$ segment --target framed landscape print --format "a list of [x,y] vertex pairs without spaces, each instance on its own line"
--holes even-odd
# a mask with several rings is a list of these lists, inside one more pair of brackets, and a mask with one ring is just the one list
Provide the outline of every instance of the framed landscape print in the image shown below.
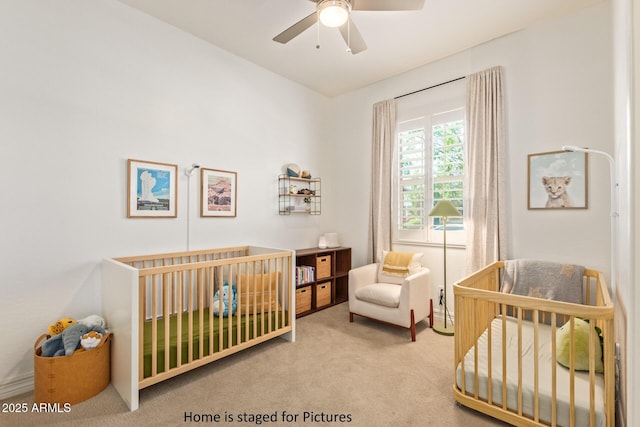
[[220,170],[201,168],[201,217],[236,217],[236,212],[237,175],[235,172]]
[[127,217],[132,218],[175,218],[177,214],[177,165],[147,161],[128,159],[128,206]]
[[528,154],[528,209],[586,209],[588,205],[588,176],[587,153],[581,152],[556,151],[544,153]]

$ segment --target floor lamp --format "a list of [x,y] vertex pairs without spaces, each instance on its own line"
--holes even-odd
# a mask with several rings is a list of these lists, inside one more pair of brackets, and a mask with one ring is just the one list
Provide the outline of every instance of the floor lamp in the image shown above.
[[446,269],[447,265],[446,260],[446,253],[447,249],[446,242],[446,225],[448,217],[458,217],[462,216],[458,209],[448,200],[440,200],[429,213],[428,215],[434,217],[442,217],[443,221],[443,237],[444,259],[444,281],[443,292],[444,314],[444,319],[443,323],[437,323],[433,325],[434,332],[444,335],[454,335],[454,330],[453,321],[447,326],[447,316],[450,317],[447,305],[447,290]]

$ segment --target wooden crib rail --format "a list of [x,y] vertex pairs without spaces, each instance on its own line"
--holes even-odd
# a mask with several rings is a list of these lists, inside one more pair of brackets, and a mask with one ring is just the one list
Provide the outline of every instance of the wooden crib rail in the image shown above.
[[247,256],[250,250],[250,246],[237,246],[233,247],[200,250],[152,254],[148,255],[120,257],[114,260],[121,262],[139,269],[171,265],[176,265],[220,259],[226,259]]
[[[547,345],[540,341],[539,335],[542,328],[550,331],[551,360],[556,361],[556,327],[568,322],[570,334],[569,342],[573,342],[576,318],[586,319],[591,325],[589,336],[588,386],[589,398],[589,425],[595,426],[596,346],[600,346],[600,341],[596,333],[596,326],[602,331],[603,341],[604,389],[604,408],[607,426],[614,426],[614,351],[613,316],[614,310],[602,273],[586,268],[583,281],[585,304],[576,304],[517,295],[506,294],[499,292],[501,270],[505,264],[500,261],[492,264],[454,284],[455,316],[454,393],[457,401],[467,406],[516,425],[555,426],[558,408],[556,402],[556,372],[564,368],[552,363],[551,370],[552,393],[551,400],[551,423],[547,424],[540,419],[539,383],[541,368],[538,355],[539,345]],[[507,364],[517,364],[517,408],[507,407],[507,401],[515,396],[507,393],[507,381],[498,380],[502,387],[494,388],[494,383],[492,363],[492,352],[497,350],[502,362],[500,378],[507,378]],[[574,399],[576,386],[575,345],[571,345],[569,369],[569,425],[576,426],[576,403]],[[482,335],[488,349],[492,349],[494,340],[499,346],[483,355],[487,368],[486,390],[481,397],[479,390],[479,339]],[[523,376],[525,372],[529,375],[533,372],[533,414],[523,414]],[[517,324],[517,358],[508,360],[506,341],[507,319]],[[529,351],[534,355],[530,366],[523,366],[523,326],[525,322],[529,325],[534,342]],[[465,358],[471,350],[473,357],[472,366],[465,367]],[[466,376],[470,368],[474,374],[471,380],[471,394]],[[498,322],[499,337],[492,333],[492,323]]]

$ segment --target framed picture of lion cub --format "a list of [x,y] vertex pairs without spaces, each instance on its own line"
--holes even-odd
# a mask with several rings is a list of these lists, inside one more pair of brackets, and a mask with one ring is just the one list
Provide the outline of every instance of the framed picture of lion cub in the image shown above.
[[588,174],[587,153],[581,152],[556,151],[552,152],[528,154],[528,209],[586,209],[588,205]]

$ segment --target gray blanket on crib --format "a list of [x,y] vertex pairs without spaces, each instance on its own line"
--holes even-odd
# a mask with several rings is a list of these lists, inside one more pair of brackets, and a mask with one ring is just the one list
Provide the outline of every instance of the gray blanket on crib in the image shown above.
[[571,264],[562,264],[553,262],[524,259],[505,260],[504,274],[501,288],[501,292],[580,304],[583,302],[583,276],[585,267]]

